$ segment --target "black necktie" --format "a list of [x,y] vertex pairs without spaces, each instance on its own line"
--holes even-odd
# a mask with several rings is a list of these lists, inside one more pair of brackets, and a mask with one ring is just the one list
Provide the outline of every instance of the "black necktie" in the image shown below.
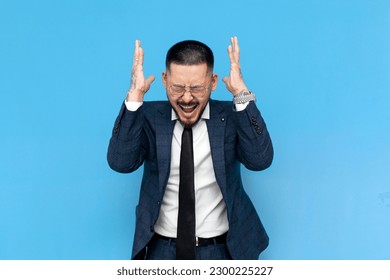
[[189,260],[196,259],[195,248],[195,204],[194,181],[193,143],[192,134],[192,128],[185,128],[182,135],[180,163],[179,199],[178,222],[177,228],[176,259],[181,260]]

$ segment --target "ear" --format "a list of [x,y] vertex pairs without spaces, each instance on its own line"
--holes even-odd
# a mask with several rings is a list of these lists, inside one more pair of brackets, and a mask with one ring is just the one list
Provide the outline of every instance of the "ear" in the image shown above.
[[213,92],[216,88],[218,83],[218,74],[213,73],[212,78],[212,90]]
[[167,87],[167,76],[166,72],[162,72],[162,79],[163,85],[166,90]]

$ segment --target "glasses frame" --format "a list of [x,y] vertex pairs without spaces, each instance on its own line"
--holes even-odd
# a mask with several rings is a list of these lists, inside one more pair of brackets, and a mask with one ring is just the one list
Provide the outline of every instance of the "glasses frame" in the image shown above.
[[[209,85],[207,87],[203,85],[188,86],[177,84],[173,84],[169,86],[168,87],[168,92],[173,96],[176,98],[180,98],[180,97],[184,96],[185,93],[188,92],[194,97],[200,98],[204,96],[209,89],[212,88],[212,80]],[[176,93],[172,92],[172,87],[178,87],[182,88],[183,92],[181,93]],[[199,88],[202,87],[203,89],[201,93],[195,93],[195,95],[192,91],[192,88]]]

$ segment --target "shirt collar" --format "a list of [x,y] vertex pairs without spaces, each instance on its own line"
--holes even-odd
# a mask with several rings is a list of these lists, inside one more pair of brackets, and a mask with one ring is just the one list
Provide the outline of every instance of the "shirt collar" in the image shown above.
[[[209,101],[206,106],[207,107],[205,107],[200,119],[210,119],[210,114]],[[174,120],[178,120],[178,117],[176,113],[173,109],[172,107],[171,112],[171,118],[172,122]]]

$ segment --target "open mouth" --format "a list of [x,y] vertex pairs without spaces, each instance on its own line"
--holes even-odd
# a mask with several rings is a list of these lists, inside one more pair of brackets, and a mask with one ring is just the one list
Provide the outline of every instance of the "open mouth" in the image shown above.
[[179,104],[179,106],[182,110],[183,111],[186,113],[190,113],[193,112],[198,105],[199,104],[194,103],[196,104]]

